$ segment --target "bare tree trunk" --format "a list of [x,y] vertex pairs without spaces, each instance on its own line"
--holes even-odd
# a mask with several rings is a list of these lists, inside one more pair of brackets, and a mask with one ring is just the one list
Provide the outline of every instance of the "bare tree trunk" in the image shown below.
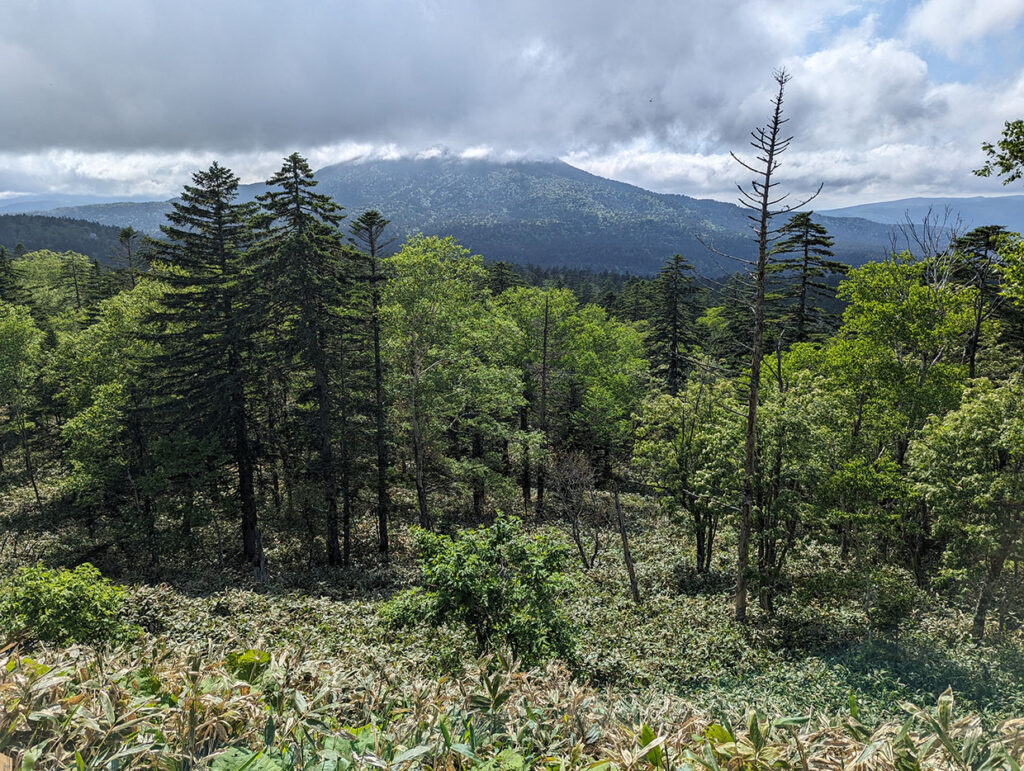
[[629,547],[624,517],[619,497],[618,483],[616,481],[613,486],[613,494],[618,526],[622,543],[624,560],[626,565],[629,578],[631,592],[634,603],[639,604],[641,602],[631,554]]
[[776,71],[774,75],[778,88],[772,116],[767,125],[753,130],[751,144],[759,154],[757,158],[759,166],[748,165],[733,154],[734,159],[758,177],[751,184],[749,191],[741,187],[741,203],[756,213],[749,216],[754,224],[758,250],[754,271],[755,291],[753,310],[754,321],[752,338],[745,437],[743,491],[738,532],[734,616],[740,622],[746,621],[747,607],[750,539],[757,481],[759,473],[759,443],[757,433],[757,421],[764,329],[766,273],[769,253],[770,225],[772,217],[801,207],[815,197],[817,193],[801,203],[774,209],[786,196],[773,198],[773,189],[778,183],[771,180],[779,165],[778,157],[787,149],[792,138],[783,138],[781,131],[786,119],[781,118],[784,88],[790,77],[783,71]]
[[483,516],[483,508],[485,497],[485,484],[483,474],[483,437],[479,430],[474,430],[472,437],[472,457],[478,466],[473,481],[473,514],[478,522]]

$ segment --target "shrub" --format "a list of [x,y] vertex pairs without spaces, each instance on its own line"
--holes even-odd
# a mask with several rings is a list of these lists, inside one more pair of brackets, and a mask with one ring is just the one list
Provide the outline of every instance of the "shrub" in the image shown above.
[[923,594],[908,571],[894,566],[883,565],[873,570],[868,577],[865,595],[866,614],[871,628],[884,633],[897,633],[900,626],[923,602]]
[[499,516],[491,526],[462,531],[453,538],[420,530],[415,531],[418,564],[422,575],[422,586],[398,595],[384,607],[385,617],[394,624],[408,625],[417,622],[464,625],[475,637],[479,652],[506,645],[515,656],[528,663],[535,663],[551,655],[572,656],[572,637],[569,625],[559,608],[558,590],[568,552],[567,547],[554,541],[550,532],[526,533],[519,519]]
[[10,635],[26,634],[41,641],[63,645],[78,643],[101,643],[128,636],[133,631],[120,617],[125,605],[127,590],[104,578],[93,565],[85,563],[72,570],[47,568],[39,563],[17,569],[12,576],[0,584],[0,631]]

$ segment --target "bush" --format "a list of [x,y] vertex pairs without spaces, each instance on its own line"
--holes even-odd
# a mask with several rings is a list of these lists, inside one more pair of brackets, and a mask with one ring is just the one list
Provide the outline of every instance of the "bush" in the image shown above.
[[866,614],[871,628],[884,633],[896,633],[902,623],[910,617],[924,602],[923,594],[908,571],[894,566],[883,565],[873,570],[868,577],[865,595]]
[[554,542],[549,532],[526,533],[520,520],[499,515],[493,525],[459,532],[454,539],[422,530],[416,530],[417,561],[422,575],[422,586],[398,595],[383,608],[384,615],[393,624],[409,625],[418,622],[465,625],[475,637],[479,652],[506,645],[515,656],[531,665],[551,655],[572,656],[572,637],[569,625],[559,608],[558,590],[568,552],[567,546]]
[[6,635],[27,635],[44,642],[66,645],[77,643],[100,643],[123,638],[131,634],[133,629],[121,620],[127,593],[125,589],[105,579],[95,567],[86,562],[73,570],[48,568],[38,563],[17,569],[12,576],[0,584],[0,631]]

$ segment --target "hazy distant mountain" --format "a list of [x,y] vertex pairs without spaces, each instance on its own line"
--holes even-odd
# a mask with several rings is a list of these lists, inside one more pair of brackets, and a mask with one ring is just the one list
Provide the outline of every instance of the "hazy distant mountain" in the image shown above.
[[[317,171],[321,191],[331,195],[353,215],[374,207],[393,221],[392,234],[400,238],[417,231],[432,235],[451,235],[472,251],[489,259],[648,273],[656,271],[668,256],[679,251],[707,275],[740,269],[740,263],[716,255],[703,244],[743,259],[751,257],[754,247],[746,212],[735,205],[677,195],[657,194],[629,184],[601,178],[558,161],[510,163],[444,158],[358,162],[333,165]],[[891,228],[862,219],[820,218],[835,237],[837,255],[855,265],[886,253]],[[170,202],[91,205],[60,208],[46,213],[86,219],[158,233]],[[266,188],[261,184],[244,186],[242,197],[250,199]]]
[[946,206],[950,211],[949,225],[953,225],[958,214],[962,229],[967,230],[986,225],[1002,225],[1012,232],[1024,232],[1024,195],[1010,195],[998,197],[929,198],[910,198],[892,201],[873,203],[821,211],[821,214],[834,217],[856,217],[887,224],[900,224],[905,222],[907,217],[914,223],[922,223],[930,209],[933,222],[937,216],[939,224],[945,215]]
[[[47,193],[45,194],[26,194],[4,197],[0,197],[0,214],[31,213],[50,210],[60,207],[75,207],[99,204],[123,202],[124,198],[105,196],[92,196],[88,195]],[[138,203],[148,199],[139,199],[131,200],[132,203]]]

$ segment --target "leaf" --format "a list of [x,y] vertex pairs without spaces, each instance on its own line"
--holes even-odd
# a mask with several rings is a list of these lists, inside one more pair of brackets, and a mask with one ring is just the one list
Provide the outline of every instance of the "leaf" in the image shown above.
[[430,751],[430,747],[427,745],[420,745],[415,747],[405,750],[393,758],[392,763],[395,764],[400,764],[409,762],[418,758]]

